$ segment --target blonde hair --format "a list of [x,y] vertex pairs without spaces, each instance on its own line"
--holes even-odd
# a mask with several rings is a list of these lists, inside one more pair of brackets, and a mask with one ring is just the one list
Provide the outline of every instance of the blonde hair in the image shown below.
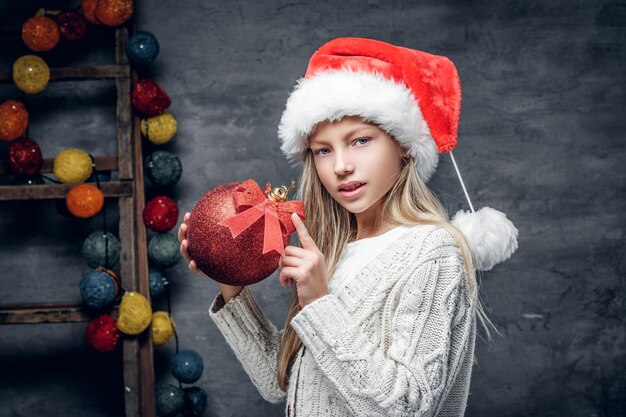
[[[394,185],[382,198],[382,217],[393,225],[412,224],[431,224],[443,227],[454,237],[462,254],[468,285],[477,302],[477,314],[490,340],[492,340],[487,323],[499,334],[497,330],[484,311],[479,299],[474,262],[467,242],[463,234],[449,222],[448,214],[438,199],[427,187],[418,175],[413,157],[403,160],[402,168]],[[294,198],[304,202],[306,216],[304,222],[310,234],[325,258],[326,275],[331,280],[345,244],[354,239],[357,231],[355,215],[344,208],[326,191],[317,174],[312,151],[309,149],[305,159],[297,194]],[[302,341],[290,324],[291,320],[300,310],[298,295],[294,284],[292,296],[281,337],[278,358],[278,368],[277,377],[280,388],[286,391],[289,381],[290,371],[296,355],[302,345]]]

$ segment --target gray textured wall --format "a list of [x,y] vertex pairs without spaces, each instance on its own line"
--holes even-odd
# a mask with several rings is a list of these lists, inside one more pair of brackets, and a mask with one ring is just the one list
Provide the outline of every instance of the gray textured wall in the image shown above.
[[[174,99],[171,111],[179,121],[178,135],[166,148],[178,154],[185,168],[181,182],[170,192],[185,213],[205,192],[219,184],[251,178],[260,183],[285,184],[297,175],[280,153],[275,131],[287,96],[316,47],[336,36],[365,36],[449,56],[458,66],[464,94],[456,157],[476,207],[490,206],[507,213],[520,230],[519,251],[513,258],[481,277],[481,296],[491,318],[503,333],[491,344],[477,340],[478,365],[474,370],[466,416],[621,416],[626,414],[626,372],[624,330],[624,221],[626,173],[623,162],[626,152],[624,141],[626,4],[606,1],[398,1],[284,2],[264,0],[219,1],[138,1],[137,28],[154,32],[160,42],[162,52],[147,74],[154,77]],[[0,416],[113,416],[121,414],[116,357],[91,353],[81,340],[85,324],[0,327]],[[5,303],[72,300],[79,298],[77,285],[86,267],[78,254],[83,237],[100,225],[100,219],[82,221],[60,217],[53,202],[0,204],[0,297]],[[182,262],[169,271],[173,308],[182,347],[197,349],[205,359],[205,371],[198,384],[210,394],[208,416],[281,416],[283,407],[263,401],[208,316],[209,303],[217,293],[217,284],[189,273]],[[114,91],[110,82],[87,83],[54,83],[41,95],[26,98],[32,117],[31,132],[47,158],[72,145],[100,155],[114,152]],[[282,327],[290,290],[278,286],[276,274],[252,288],[263,310],[272,321]],[[452,212],[467,206],[448,156],[444,156],[430,185]],[[49,57],[59,63],[111,62],[111,53],[86,46]],[[174,350],[173,343],[154,349],[158,382],[175,382],[166,365]],[[6,17],[24,5],[39,6],[37,1],[2,1],[0,12]],[[1,60],[4,67],[25,50],[2,46]],[[0,100],[21,97],[13,86],[0,86]],[[115,200],[106,204],[110,220],[115,221]],[[162,300],[155,300],[156,308],[166,308]]]

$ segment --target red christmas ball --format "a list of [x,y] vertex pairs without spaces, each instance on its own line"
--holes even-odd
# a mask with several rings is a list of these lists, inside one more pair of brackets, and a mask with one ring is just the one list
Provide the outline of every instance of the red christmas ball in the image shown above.
[[149,116],[155,116],[161,113],[171,105],[171,99],[167,94],[155,81],[147,79],[140,79],[135,82],[131,96],[131,102],[137,110]]
[[86,36],[87,24],[84,18],[79,14],[75,12],[62,12],[56,18],[57,22],[62,37],[69,41],[77,41],[82,39]]
[[149,201],[145,206],[143,212],[143,216],[145,225],[152,230],[159,232],[166,232],[175,227],[178,220],[179,212],[176,201],[166,196],[158,196]]
[[43,164],[43,160],[42,153],[37,143],[31,139],[26,137],[22,137],[10,143],[8,147],[8,163],[11,170],[15,173],[21,175],[32,175],[38,173]]
[[116,322],[114,318],[107,314],[103,314],[90,322],[87,327],[85,334],[86,341],[95,349],[101,352],[112,352],[118,343],[120,338],[120,333],[116,326]]
[[[275,249],[263,254],[264,229],[265,225],[263,219],[259,219],[235,238],[233,238],[229,228],[218,224],[223,221],[238,214],[233,200],[233,191],[240,183],[228,183],[217,187],[205,194],[192,209],[188,223],[187,239],[189,243],[189,254],[196,263],[199,269],[212,279],[221,283],[234,286],[251,285],[265,279],[276,270],[281,255]],[[290,235],[283,232],[283,246],[287,246],[290,241]]]

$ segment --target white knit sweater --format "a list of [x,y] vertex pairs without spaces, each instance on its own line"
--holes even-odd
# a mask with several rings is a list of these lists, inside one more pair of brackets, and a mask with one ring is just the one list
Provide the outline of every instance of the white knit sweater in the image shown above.
[[281,332],[267,319],[259,308],[248,286],[226,304],[219,293],[212,303],[208,312],[263,398],[273,403],[286,402],[286,416],[463,416],[469,392],[476,332],[476,295],[469,292],[459,249],[451,235],[443,228],[431,225],[420,225],[410,229],[391,244],[335,292],[318,299],[306,306],[292,319],[291,324],[304,343],[292,367],[287,392],[282,391],[277,384],[277,358]]

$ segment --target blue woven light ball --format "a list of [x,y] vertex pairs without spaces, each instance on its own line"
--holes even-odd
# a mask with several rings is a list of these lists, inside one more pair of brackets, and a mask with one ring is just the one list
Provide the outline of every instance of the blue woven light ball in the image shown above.
[[150,260],[155,263],[162,266],[167,267],[173,266],[181,259],[180,248],[177,238],[171,234],[165,233],[158,233],[151,237],[148,244],[148,255]]
[[91,270],[84,274],[79,286],[83,301],[88,307],[96,309],[104,307],[111,303],[115,298],[117,294],[117,288],[113,277],[104,271],[98,270]]
[[184,392],[187,397],[191,403],[191,413],[188,413],[188,415],[193,416],[201,416],[204,412],[207,406],[207,393],[202,388],[194,386],[195,387],[184,388]]
[[152,299],[153,299],[159,296],[164,292],[165,288],[165,283],[164,278],[160,271],[153,268],[149,268],[149,279],[150,295]]
[[152,63],[156,58],[159,52],[159,44],[156,38],[152,33],[145,31],[137,31],[128,38],[126,45],[126,52],[129,59],[136,64],[143,65]]
[[185,404],[183,390],[173,385],[169,384],[157,388],[155,395],[155,402],[157,414],[163,417],[173,416],[182,410]]
[[166,151],[154,151],[146,158],[144,166],[147,176],[153,184],[163,186],[170,186],[175,184],[179,181],[182,174],[182,165],[178,157],[173,153]]
[[102,231],[94,231],[83,242],[81,250],[81,254],[89,266],[93,268],[100,266],[107,268],[113,268],[119,260],[120,244],[118,240],[113,234]]
[[204,365],[202,357],[195,351],[190,349],[185,349],[180,351],[170,360],[170,366],[173,374],[176,379],[183,383],[194,383],[199,379],[203,371]]

